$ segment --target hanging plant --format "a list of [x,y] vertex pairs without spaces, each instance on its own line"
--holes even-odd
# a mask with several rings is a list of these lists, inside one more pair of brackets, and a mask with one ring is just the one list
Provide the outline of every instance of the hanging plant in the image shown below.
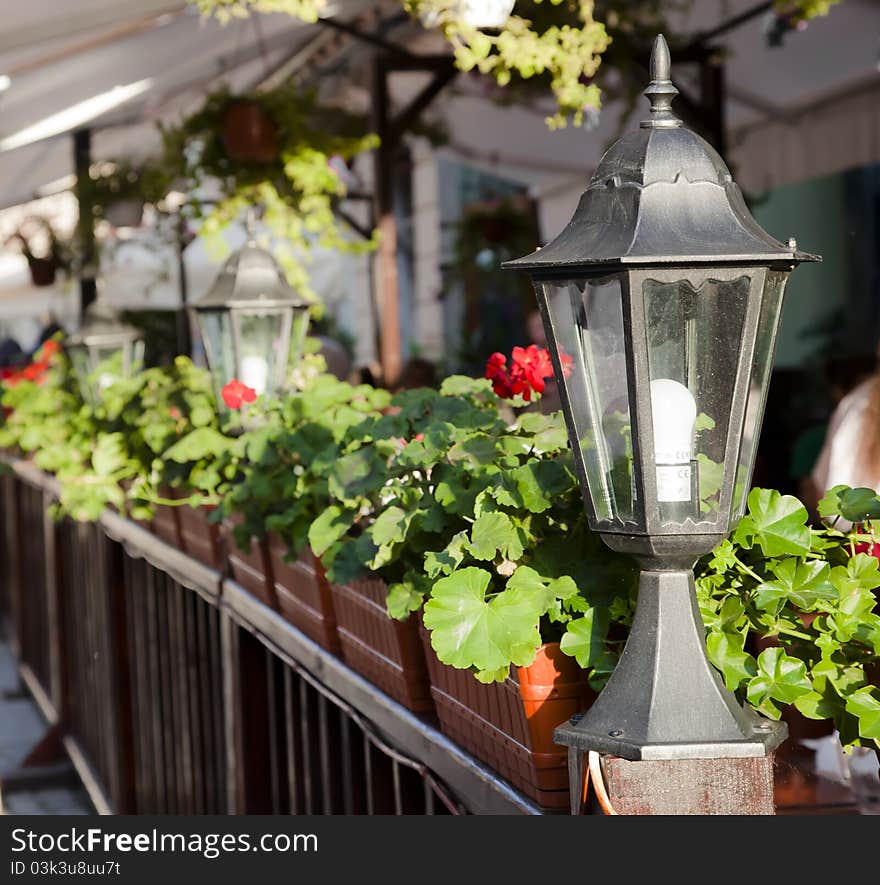
[[164,165],[171,177],[181,179],[181,188],[190,195],[184,210],[201,222],[200,231],[220,257],[225,250],[221,233],[250,207],[262,206],[264,224],[280,244],[275,250],[291,284],[306,297],[317,300],[309,284],[308,257],[313,245],[359,255],[375,247],[375,238],[367,241],[351,238],[334,211],[338,201],[346,195],[346,184],[338,169],[358,155],[377,146],[378,138],[364,133],[364,120],[341,109],[318,106],[314,94],[289,83],[272,90],[234,97],[226,88],[209,95],[201,109],[176,126],[163,127]]
[[147,159],[140,162],[121,162],[107,161],[95,164],[90,168],[88,178],[77,183],[76,190],[78,198],[87,205],[91,205],[95,219],[106,219],[116,226],[138,224],[144,203],[159,205],[172,187],[173,179],[160,159]]

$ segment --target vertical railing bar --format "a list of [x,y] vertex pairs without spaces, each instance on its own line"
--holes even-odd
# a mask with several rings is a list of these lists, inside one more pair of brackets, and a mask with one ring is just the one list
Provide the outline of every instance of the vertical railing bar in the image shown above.
[[169,814],[169,804],[166,797],[166,763],[162,726],[161,677],[158,660],[159,653],[158,628],[158,586],[159,572],[150,565],[146,568],[145,621],[147,628],[147,642],[150,704],[148,713],[150,722],[150,726],[153,762],[153,776],[155,788],[156,806],[150,813],[157,814]]
[[435,812],[434,793],[430,781],[423,776],[422,777],[422,784],[424,796],[424,814],[427,816],[433,816]]
[[129,650],[129,692],[131,697],[132,727],[134,738],[135,793],[133,812],[144,813],[144,770],[145,766],[144,727],[141,704],[141,676],[140,672],[142,653],[139,636],[138,624],[140,620],[133,611],[133,601],[138,597],[134,590],[135,576],[141,562],[126,555],[123,558],[123,594],[125,603],[126,633]]
[[199,683],[197,716],[200,720],[205,771],[204,784],[204,799],[207,813],[223,813],[227,810],[221,807],[219,788],[218,756],[217,745],[218,738],[213,721],[213,696],[211,680],[210,620],[209,609],[200,598],[194,596],[198,658],[197,678]]
[[299,711],[300,715],[302,756],[303,764],[302,768],[303,778],[305,814],[310,815],[314,813],[313,792],[313,779],[309,761],[311,757],[311,751],[309,734],[310,716],[308,693],[309,688],[304,680],[299,680],[300,707]]
[[286,751],[287,785],[289,800],[290,813],[297,816],[300,812],[300,805],[298,795],[298,789],[299,777],[297,771],[298,760],[297,753],[297,725],[294,707],[294,687],[293,682],[294,674],[290,667],[285,665],[283,669],[283,684],[285,713],[284,720],[284,730],[286,742]]
[[403,805],[400,778],[400,766],[396,759],[391,759],[392,773],[392,778],[394,801],[395,815],[400,817],[403,813]]
[[279,722],[277,707],[277,695],[276,658],[268,648],[264,648],[264,654],[266,673],[269,767],[270,773],[270,797],[272,814],[280,814],[282,802],[281,767],[278,737]]
[[329,755],[329,734],[327,712],[327,698],[322,694],[318,694],[319,747],[322,794],[322,813],[328,815],[333,813],[333,801],[331,785],[331,769]]
[[375,807],[373,789],[372,745],[368,734],[363,731],[363,736],[365,760],[366,805],[366,814],[372,816],[374,813]]
[[213,720],[213,741],[216,776],[217,802],[218,813],[225,813],[230,804],[230,797],[228,793],[228,769],[226,723],[226,696],[224,688],[224,664],[222,652],[222,632],[224,622],[219,609],[200,601],[199,604],[205,608],[207,613],[208,647],[210,658],[210,666],[208,670],[210,693],[209,700],[210,706],[209,711]]
[[199,699],[198,668],[200,651],[198,646],[195,621],[197,598],[195,593],[183,593],[183,618],[186,655],[186,673],[188,706],[187,715],[192,744],[192,760],[191,769],[193,781],[192,790],[192,801],[193,813],[200,815],[206,813],[204,791],[206,767],[206,758],[203,747],[202,730],[199,713]]
[[194,651],[187,641],[186,622],[186,605],[191,592],[175,582],[174,587],[174,618],[178,650],[178,668],[177,691],[179,695],[180,723],[182,735],[181,752],[183,766],[184,804],[185,814],[195,814],[195,772],[198,757],[195,750],[190,713],[190,693],[189,689],[190,663]]
[[354,796],[351,733],[351,720],[342,708],[336,708],[340,719],[342,776],[343,788],[343,812],[348,815],[354,814]]

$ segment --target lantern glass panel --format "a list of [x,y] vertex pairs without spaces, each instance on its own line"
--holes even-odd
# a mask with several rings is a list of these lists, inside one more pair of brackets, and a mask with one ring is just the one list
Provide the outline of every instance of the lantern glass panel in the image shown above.
[[[660,525],[679,525],[687,520],[717,523],[720,515],[725,522],[730,513],[722,513],[722,486],[726,474],[736,469],[727,459],[729,431],[739,434],[741,416],[733,415],[735,388],[748,311],[751,275],[744,273],[730,280],[707,279],[695,286],[690,280],[663,281],[649,277],[641,284],[644,304],[653,448],[645,448],[645,471],[654,468]],[[644,447],[644,430],[640,427],[640,438]]]
[[225,385],[236,376],[236,365],[235,350],[229,313],[227,310],[199,311],[197,315],[209,367],[212,374],[218,403],[223,403],[220,392]]
[[256,391],[257,395],[274,394],[282,384],[287,364],[287,357],[290,338],[291,308],[282,308],[277,310],[252,313],[241,310],[234,310],[239,362],[239,381]]
[[638,486],[633,477],[628,366],[621,279],[616,276],[601,276],[582,280],[544,282],[538,285],[538,295],[544,300],[547,337],[554,351],[555,374],[562,375],[561,385],[570,431],[576,433],[572,447],[596,524],[617,522],[642,524],[644,519],[643,509],[635,493]]
[[744,513],[754,464],[769,384],[785,286],[790,272],[769,270],[767,274],[762,296],[757,334],[752,363],[734,493],[734,520],[739,520]]

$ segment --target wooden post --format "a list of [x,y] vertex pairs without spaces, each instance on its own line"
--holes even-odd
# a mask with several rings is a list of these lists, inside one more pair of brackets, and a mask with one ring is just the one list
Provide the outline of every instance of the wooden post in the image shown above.
[[602,756],[601,766],[611,807],[620,815],[774,815],[773,754],[759,758],[727,758],[644,761],[636,762],[609,756]]
[[388,65],[383,57],[373,59],[371,126],[382,142],[374,153],[374,170],[375,218],[380,237],[376,259],[378,267],[377,281],[380,295],[381,332],[379,357],[382,369],[384,387],[393,388],[400,378],[402,362],[399,311],[399,286],[397,264],[397,230],[393,204],[393,160],[396,143],[394,131],[390,120],[388,86]]
[[95,276],[97,272],[97,256],[95,243],[93,205],[90,198],[89,173],[91,162],[91,129],[81,129],[73,132],[74,167],[77,179],[76,191],[78,199],[79,217],[77,227],[77,238],[83,262],[83,270],[80,278],[81,308],[83,312],[97,298],[97,286]]

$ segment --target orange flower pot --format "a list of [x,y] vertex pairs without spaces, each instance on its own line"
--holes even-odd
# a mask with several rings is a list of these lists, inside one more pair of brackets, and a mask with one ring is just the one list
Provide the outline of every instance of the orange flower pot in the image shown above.
[[553,744],[553,732],[556,727],[589,707],[596,696],[587,683],[585,671],[581,670],[574,659],[562,653],[557,642],[542,645],[532,666],[512,667],[510,676],[502,683],[480,684],[469,671],[456,669],[441,663],[431,647],[427,630],[422,633],[431,681],[431,688],[442,732],[489,766],[544,808],[564,810],[569,808],[567,749]]

